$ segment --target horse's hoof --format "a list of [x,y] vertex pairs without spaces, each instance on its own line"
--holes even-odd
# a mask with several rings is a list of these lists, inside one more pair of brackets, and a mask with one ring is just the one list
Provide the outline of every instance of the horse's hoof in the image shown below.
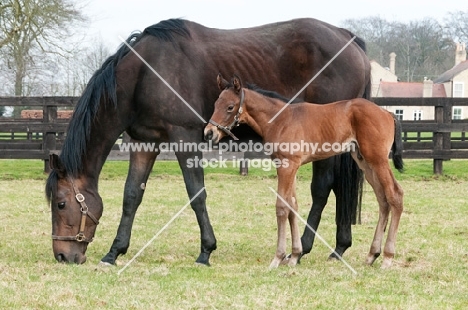
[[327,260],[330,261],[335,261],[340,260],[341,255],[337,253],[333,252],[329,255],[329,256]]
[[107,262],[101,261],[98,263],[98,267],[103,267],[105,268],[112,267],[116,266],[112,264]]
[[197,259],[196,262],[198,264],[209,266],[210,266],[209,260],[210,256],[210,253],[202,252]]
[[207,264],[199,262],[196,261],[195,264],[195,266],[205,267],[209,267],[211,266],[208,262]]

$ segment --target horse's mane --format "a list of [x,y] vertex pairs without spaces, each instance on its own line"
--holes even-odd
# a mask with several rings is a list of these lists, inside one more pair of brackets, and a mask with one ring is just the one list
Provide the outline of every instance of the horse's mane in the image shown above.
[[[90,136],[91,127],[98,111],[101,103],[117,105],[115,70],[118,63],[123,57],[129,53],[130,49],[126,44],[121,44],[116,53],[105,60],[100,69],[97,70],[90,79],[76,106],[68,127],[67,136],[64,142],[60,156],[61,161],[65,169],[70,175],[76,176],[83,170],[83,156],[86,149]],[[190,33],[183,19],[169,19],[148,27],[141,33],[137,32],[130,35],[126,40],[127,45],[133,46],[145,35],[150,35],[164,41],[175,41],[175,34],[186,37],[190,37]],[[50,190],[55,187],[51,182],[56,182],[57,177],[53,170],[46,186],[46,196],[50,197]]]
[[143,32],[143,34],[148,34],[158,38],[165,41],[174,41],[174,33],[184,37],[190,37],[190,32],[185,23],[184,19],[170,19],[168,20],[162,21],[157,24],[147,27]]
[[[287,103],[291,100],[274,91],[269,90],[265,90],[261,88],[256,85],[251,83],[247,83],[247,89],[253,90],[254,91],[267,97],[278,99],[286,103]],[[303,101],[297,98],[296,98],[290,103],[298,103],[303,102]]]

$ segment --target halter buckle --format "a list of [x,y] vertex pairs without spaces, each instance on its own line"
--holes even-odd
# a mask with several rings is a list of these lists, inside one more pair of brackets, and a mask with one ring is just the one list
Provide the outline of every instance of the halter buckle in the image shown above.
[[80,203],[84,201],[85,201],[85,199],[84,195],[80,194],[82,193],[77,193],[75,196],[77,201]]
[[76,241],[78,242],[82,242],[86,241],[86,237],[85,237],[84,233],[81,232],[79,233],[75,236]]

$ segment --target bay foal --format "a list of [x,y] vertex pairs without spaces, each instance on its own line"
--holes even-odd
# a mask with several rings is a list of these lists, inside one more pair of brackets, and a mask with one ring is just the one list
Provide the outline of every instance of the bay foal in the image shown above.
[[[277,167],[278,183],[276,211],[278,229],[277,250],[269,268],[276,268],[286,258],[286,223],[289,219],[292,243],[292,254],[288,261],[289,266],[296,265],[301,255],[302,249],[297,218],[291,209],[298,210],[295,188],[296,173],[300,166],[309,162],[324,159],[350,150],[353,158],[364,172],[367,180],[374,190],[379,206],[379,217],[374,236],[366,262],[370,266],[381,253],[382,242],[390,214],[391,219],[384,250],[382,268],[390,268],[395,252],[395,245],[398,227],[403,209],[403,190],[396,180],[389,165],[388,157],[391,150],[394,164],[399,171],[403,170],[401,131],[400,124],[391,113],[365,99],[345,100],[323,105],[304,103],[292,104],[284,108],[287,103],[282,100],[266,96],[257,91],[243,88],[241,79],[235,75],[229,84],[219,73],[217,78],[218,86],[222,92],[215,103],[215,109],[211,119],[204,131],[205,139],[216,143],[227,134],[231,135],[231,129],[241,123],[246,123],[262,137],[265,143],[269,143],[273,148],[272,158]],[[315,145],[317,149],[305,148],[306,145]]]

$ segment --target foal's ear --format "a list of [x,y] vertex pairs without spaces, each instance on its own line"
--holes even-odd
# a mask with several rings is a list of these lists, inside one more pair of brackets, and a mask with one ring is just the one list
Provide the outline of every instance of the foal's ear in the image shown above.
[[236,92],[240,92],[240,91],[242,88],[242,82],[239,76],[238,76],[234,74],[232,79],[232,83]]
[[50,154],[49,159],[49,165],[51,170],[55,170],[60,178],[62,178],[66,177],[66,172],[65,168],[58,155],[56,154]]
[[219,73],[217,77],[217,81],[219,90],[221,90],[221,91],[225,89],[229,86],[229,82],[222,77],[221,73]]

